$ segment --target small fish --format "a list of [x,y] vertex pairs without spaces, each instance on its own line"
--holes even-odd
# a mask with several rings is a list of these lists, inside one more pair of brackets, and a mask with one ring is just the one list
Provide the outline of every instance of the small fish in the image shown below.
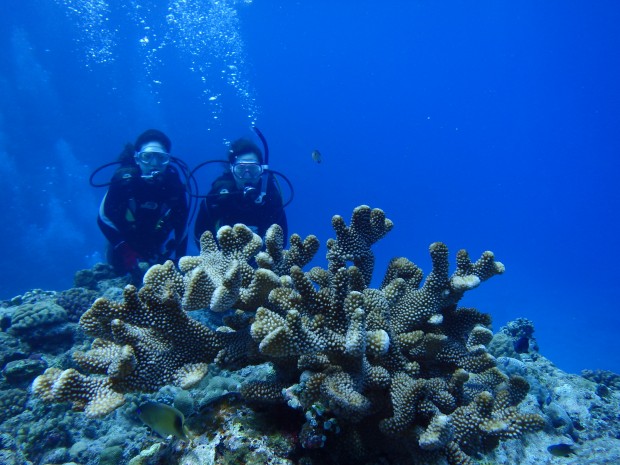
[[557,457],[569,457],[572,453],[574,456],[575,452],[572,446],[568,444],[561,443],[559,444],[552,445],[547,448],[548,452]]
[[142,404],[138,407],[137,412],[140,419],[155,432],[165,438],[172,435],[185,441],[189,441],[189,432],[187,428],[184,424],[184,415],[180,411],[173,407],[163,403],[153,402],[148,401]]
[[321,153],[317,150],[313,150],[311,154],[313,161],[319,164],[322,162],[322,157]]

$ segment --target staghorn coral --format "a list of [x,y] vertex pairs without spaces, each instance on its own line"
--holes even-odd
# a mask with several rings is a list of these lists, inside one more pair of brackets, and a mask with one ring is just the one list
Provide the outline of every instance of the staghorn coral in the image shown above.
[[[309,413],[319,404],[336,416],[344,427],[363,432],[375,430],[378,424],[382,433],[391,436],[406,436],[414,440],[412,454],[435,450],[452,464],[467,463],[468,455],[477,452],[474,448],[463,451],[456,437],[463,432],[457,428],[453,417],[458,408],[469,404],[482,388],[494,392],[505,384],[524,386],[518,382],[509,380],[495,369],[495,359],[485,350],[492,337],[489,316],[469,308],[458,308],[457,303],[465,293],[495,275],[503,273],[505,267],[488,251],[473,263],[465,251],[458,251],[456,269],[450,276],[447,246],[439,242],[429,246],[433,269],[422,285],[423,274],[414,264],[403,258],[392,260],[380,289],[367,288],[374,261],[369,247],[392,228],[392,223],[381,213],[363,206],[354,211],[350,227],[345,226],[341,217],[334,217],[333,224],[338,238],[328,243],[328,270],[314,269],[307,273],[294,266],[290,271],[292,286],[279,288],[270,293],[268,303],[258,309],[250,331],[261,352],[279,368],[280,380],[298,379],[295,384],[282,393],[287,403]],[[463,430],[479,435],[482,428],[490,428],[488,436],[501,440],[539,429],[543,423],[521,415],[512,407],[502,411],[501,422],[521,427],[508,427],[510,434],[495,430],[490,418],[481,417]],[[383,419],[377,423],[378,413]]]
[[319,246],[319,242],[316,236],[311,235],[302,240],[299,235],[293,234],[290,238],[290,248],[287,250],[283,250],[284,239],[282,228],[278,225],[274,223],[267,231],[265,237],[265,251],[259,253],[256,257],[257,264],[262,268],[273,270],[279,276],[286,275],[292,266],[296,266],[303,268],[306,264],[310,262],[318,250]]
[[172,262],[148,272],[144,279],[145,283],[140,291],[130,285],[124,290],[124,303],[116,303],[100,297],[82,317],[80,323],[85,332],[96,338],[88,352],[74,352],[74,359],[81,368],[91,373],[106,375],[106,378],[85,377],[74,370],[59,373],[54,369],[49,369],[34,382],[35,392],[45,400],[64,401],[73,401],[75,408],[84,409],[89,416],[103,416],[122,404],[122,393],[136,390],[153,391],[163,385],[170,384],[185,388],[195,385],[206,374],[209,363],[218,358],[224,363],[232,363],[241,353],[245,353],[243,334],[231,332],[218,332],[210,329],[191,318],[181,308],[179,295],[175,292],[182,287],[177,280]]
[[216,312],[220,312],[230,309],[240,297],[241,287],[249,287],[255,272],[248,262],[258,253],[262,244],[261,239],[248,228],[243,225],[238,224],[233,227],[227,226],[220,228],[217,234],[217,243],[210,232],[204,232],[200,240],[201,252],[199,257],[183,257],[179,262],[180,269],[185,275],[186,288],[183,298],[184,309],[191,310],[206,308]]
[[334,273],[339,269],[345,266],[347,262],[351,262],[360,270],[366,285],[370,284],[374,267],[374,255],[370,248],[373,244],[383,237],[393,228],[393,224],[390,220],[385,218],[384,212],[379,209],[371,209],[367,206],[360,206],[355,209],[352,217],[351,226],[347,227],[343,218],[337,214],[332,219],[332,225],[336,233],[336,239],[330,239],[327,243],[328,251],[327,258],[329,262],[329,270]]
[[498,444],[500,440],[520,438],[524,432],[541,430],[545,424],[543,419],[537,415],[529,414],[520,414],[510,402],[511,394],[509,389],[501,389],[494,396],[486,391],[479,394],[470,404],[458,408],[452,416],[454,427],[454,443],[464,452],[470,455],[479,452],[485,452],[494,449]]
[[32,387],[33,393],[40,396],[43,400],[60,402],[71,401],[75,410],[84,410],[88,417],[96,417],[104,415],[114,410],[125,402],[124,396],[114,391],[110,380],[106,378],[97,378],[85,376],[73,369],[63,371],[57,368],[49,368],[44,374],[36,378]]
[[[417,463],[447,460],[450,465],[471,463],[470,456],[494,448],[501,439],[511,439],[543,427],[540,417],[520,414],[517,408],[529,388],[524,379],[504,376],[485,347],[491,339],[489,315],[456,306],[464,293],[505,270],[489,251],[473,262],[465,251],[458,251],[455,272],[449,274],[448,248],[440,242],[430,245],[432,269],[425,279],[419,267],[402,257],[392,260],[378,290],[369,287],[375,262],[371,247],[394,227],[381,210],[362,206],[355,209],[349,227],[339,215],[331,220],[337,237],[328,241],[327,268],[302,269],[312,258],[319,246],[315,238],[291,238],[291,250],[283,251],[282,231],[274,226],[268,231],[263,252],[260,239],[243,225],[219,229],[216,240],[209,232],[202,235],[200,256],[181,258],[178,271],[171,262],[150,268],[140,291],[128,285],[122,305],[100,298],[80,319],[85,332],[98,338],[88,352],[75,354],[76,362],[87,371],[106,375],[97,382],[71,373],[71,386],[61,385],[62,375],[54,371],[37,378],[35,391],[46,400],[71,400],[92,415],[100,414],[100,398],[134,390],[153,390],[167,383],[187,387],[197,382],[212,359],[224,367],[269,361],[276,373],[267,380],[248,382],[240,389],[247,401],[286,404],[304,413],[305,422],[300,429],[303,447],[325,449],[343,461],[357,460],[364,454],[382,455],[395,463]],[[227,320],[231,325],[212,331],[188,316],[188,310],[209,308],[213,311],[237,310]],[[348,437],[360,446],[352,449],[338,447]],[[390,447],[402,441],[406,448]]]

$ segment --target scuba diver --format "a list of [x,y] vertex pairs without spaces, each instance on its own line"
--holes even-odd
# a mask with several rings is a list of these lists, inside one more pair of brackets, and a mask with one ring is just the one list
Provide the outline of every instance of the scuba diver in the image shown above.
[[[148,267],[172,257],[177,259],[186,254],[189,207],[188,170],[184,163],[170,155],[171,141],[162,131],[150,129],[139,135],[134,145],[128,143],[117,161],[98,168],[91,176],[91,185],[96,187],[109,186],[108,190],[101,203],[97,222],[108,242],[107,259],[119,275],[130,273],[136,282],[140,279]],[[103,168],[115,164],[120,164],[109,184],[93,184],[93,176]],[[179,170],[187,182],[182,182]]]
[[[261,140],[265,148],[265,158],[257,145],[247,139],[239,139],[231,143],[227,155],[227,170],[213,182],[209,192],[200,204],[194,228],[194,236],[198,246],[202,232],[209,230],[216,236],[218,229],[225,225],[232,226],[237,223],[243,223],[262,238],[272,224],[279,224],[283,229],[285,244],[288,239],[288,226],[284,208],[292,199],[285,204],[275,175],[279,175],[288,183],[292,193],[290,182],[280,173],[268,169],[268,149],[265,139],[257,128],[253,128]],[[194,171],[205,164],[222,161],[217,160],[205,162],[197,167]]]

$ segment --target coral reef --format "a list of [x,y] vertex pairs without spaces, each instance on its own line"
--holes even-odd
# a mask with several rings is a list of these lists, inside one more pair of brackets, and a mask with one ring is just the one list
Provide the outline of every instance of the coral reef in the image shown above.
[[[349,456],[373,447],[344,424],[342,429],[331,412],[319,405],[306,412],[291,410],[288,406],[247,404],[234,393],[240,382],[271,380],[274,368],[267,362],[258,366],[249,366],[233,372],[210,365],[208,373],[200,383],[188,390],[166,385],[154,394],[126,394],[127,402],[104,418],[91,419],[82,413],[68,410],[64,404],[45,403],[29,397],[26,390],[16,390],[0,380],[0,399],[4,399],[6,416],[0,419],[0,464],[95,464],[112,457],[119,465],[168,463],[173,464],[211,463],[221,465],[245,462],[299,465],[352,463],[333,453],[334,447],[347,448]],[[574,465],[616,465],[620,459],[620,393],[612,388],[602,392],[602,387],[581,377],[565,373],[555,367],[543,355],[533,358],[498,358],[498,367],[505,375],[525,377],[532,388],[518,407],[525,413],[537,413],[547,420],[545,430],[527,436],[527,440],[511,439],[501,441],[497,447],[473,463],[513,463],[521,465],[557,464]],[[186,409],[186,419],[194,438],[191,444],[175,440],[164,441],[141,424],[135,412],[138,405],[147,400],[162,402]],[[403,438],[382,436],[376,456],[381,448],[390,452],[374,460],[370,456],[358,455],[357,463],[409,463],[411,454]],[[445,417],[439,416],[423,437],[428,444],[437,442]],[[547,448],[558,444],[569,444],[574,453],[566,457],[554,457]],[[66,355],[43,355],[51,366],[67,365]],[[445,463],[437,453],[425,451],[427,464]],[[120,459],[117,454],[119,445],[124,451]],[[402,450],[402,457],[395,457]]]
[[74,370],[61,372],[51,369],[34,382],[33,391],[47,399],[74,402],[74,407],[82,408],[91,416],[105,415],[123,403],[122,393],[137,390],[152,391],[166,384],[188,387],[200,381],[207,371],[208,365],[216,356],[224,360],[233,360],[235,350],[241,351],[243,335],[232,332],[215,332],[189,317],[178,304],[179,297],[175,292],[174,279],[177,275],[171,261],[145,276],[145,284],[140,291],[130,284],[125,288],[124,303],[117,303],[100,297],[80,319],[80,324],[87,334],[96,337],[89,351],[85,352],[77,351],[72,355],[79,366],[92,373],[106,374],[106,378],[85,377]]
[[[349,227],[339,215],[331,221],[337,237],[328,241],[327,268],[302,269],[318,250],[317,238],[292,236],[290,250],[283,250],[282,230],[276,226],[268,231],[262,252],[262,240],[242,224],[219,229],[216,240],[209,231],[202,235],[200,256],[181,258],[178,271],[171,262],[152,267],[145,275],[142,289],[126,286],[122,304],[100,297],[80,319],[80,327],[95,339],[89,351],[73,353],[75,362],[91,376],[52,367],[34,381],[33,391],[45,401],[68,401],[91,417],[103,416],[122,404],[128,391],[152,391],[169,384],[185,388],[198,384],[212,361],[227,369],[269,361],[275,372],[264,380],[246,382],[241,389],[246,401],[294,407],[303,419],[299,433],[301,445],[320,454],[322,449],[344,463],[364,457],[385,456],[397,463],[420,463],[445,457],[451,465],[473,464],[471,458],[494,449],[501,442],[544,427],[544,420],[539,415],[520,413],[518,406],[530,388],[523,377],[503,375],[485,346],[491,341],[490,317],[470,308],[456,307],[464,293],[505,270],[489,251],[473,263],[464,249],[456,255],[456,271],[449,273],[448,247],[439,242],[429,246],[433,268],[424,281],[422,270],[404,258],[393,259],[378,290],[370,287],[375,262],[371,247],[394,227],[381,210],[362,206],[355,209]],[[217,312],[237,311],[225,320],[228,325],[214,330],[190,317],[189,311],[202,309]],[[407,447],[393,452],[392,445],[406,439]],[[344,441],[352,441],[356,448],[337,447]]]
[[620,375],[606,370],[587,370],[582,370],[581,375],[585,378],[594,382],[600,385],[602,390],[609,389],[620,390]]
[[[522,465],[537,465],[541,463],[579,465],[586,463],[596,465],[609,465],[620,463],[620,400],[620,392],[614,389],[601,389],[601,385],[579,376],[562,372],[543,356],[538,353],[536,357],[514,358],[502,357],[498,359],[498,366],[503,372],[524,377],[531,386],[529,394],[521,405],[523,411],[536,412],[546,420],[544,431],[539,434],[529,436],[527,442],[515,441],[502,442],[488,457],[493,459],[496,463],[518,463]],[[548,447],[566,443],[574,452],[568,456],[553,457]],[[512,327],[520,325],[520,319],[510,323]],[[504,333],[500,332],[495,335],[503,337]]]

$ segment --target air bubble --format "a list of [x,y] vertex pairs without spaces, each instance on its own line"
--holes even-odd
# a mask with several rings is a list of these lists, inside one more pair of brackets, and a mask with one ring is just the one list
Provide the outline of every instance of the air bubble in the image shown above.
[[[244,111],[251,115],[250,120],[256,119],[257,105],[247,75],[245,44],[241,35],[238,8],[252,3],[252,0],[168,0],[167,8],[161,13],[156,2],[141,0],[130,0],[119,5],[111,0],[55,0],[57,4],[65,8],[67,16],[73,21],[79,34],[75,41],[83,50],[87,68],[113,63],[117,58],[118,37],[127,34],[110,19],[125,14],[137,30],[142,30],[142,37],[138,38],[143,56],[143,67],[146,71],[146,77],[154,82],[158,81],[157,73],[165,66],[161,51],[167,48],[175,48],[186,61],[188,70],[197,75],[197,79],[204,87],[205,105],[221,105],[217,98],[213,99],[212,86],[225,85],[239,98]],[[217,96],[223,94],[228,89],[216,88]]]

